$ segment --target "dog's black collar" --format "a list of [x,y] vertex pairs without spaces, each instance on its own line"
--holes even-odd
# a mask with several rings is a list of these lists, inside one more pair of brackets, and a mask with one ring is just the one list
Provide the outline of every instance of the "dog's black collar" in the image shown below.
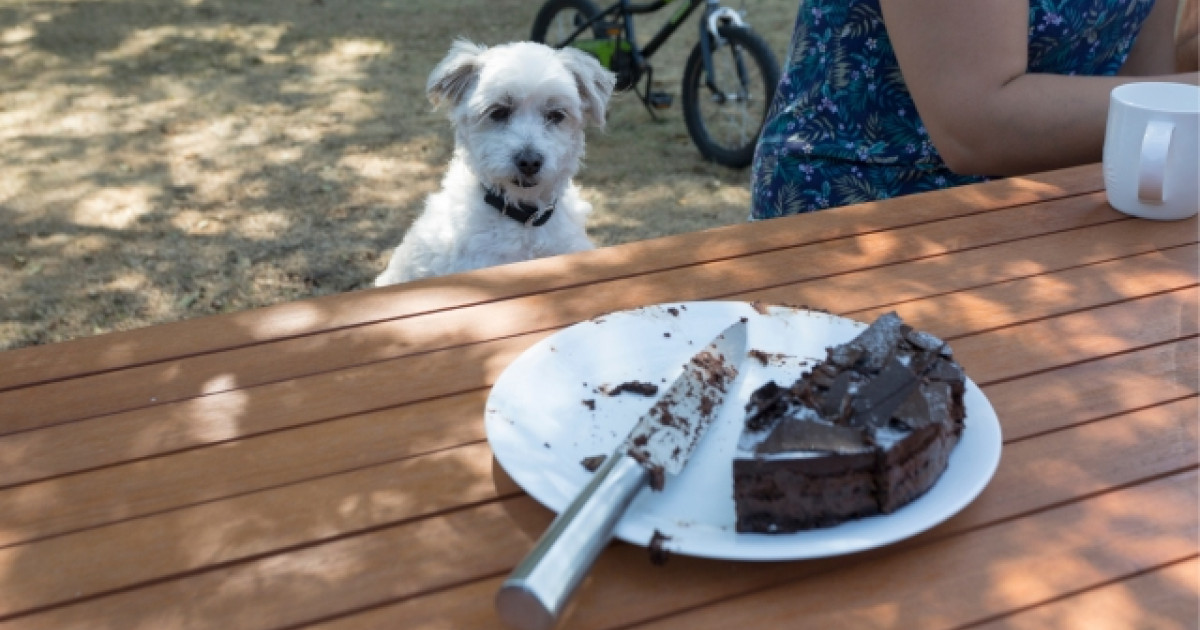
[[485,186],[484,190],[485,194],[484,201],[501,212],[500,213],[522,224],[537,227],[545,224],[550,218],[557,203],[551,203],[543,211],[534,205],[525,203],[510,204],[506,202],[503,196]]

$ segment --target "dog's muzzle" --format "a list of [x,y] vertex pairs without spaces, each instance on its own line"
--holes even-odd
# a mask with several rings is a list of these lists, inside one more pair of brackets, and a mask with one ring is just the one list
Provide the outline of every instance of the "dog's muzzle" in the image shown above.
[[524,188],[534,187],[537,183],[537,174],[541,171],[544,161],[544,155],[528,146],[517,153],[513,158],[519,174],[514,180],[514,184]]

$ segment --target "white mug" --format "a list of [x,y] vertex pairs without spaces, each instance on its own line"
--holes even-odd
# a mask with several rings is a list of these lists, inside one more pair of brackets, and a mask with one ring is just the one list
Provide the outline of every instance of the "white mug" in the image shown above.
[[1144,82],[1124,84],[1111,92],[1103,154],[1104,180],[1109,203],[1116,209],[1130,215],[1156,220],[1177,220],[1195,216],[1200,208],[1200,87],[1177,83]]

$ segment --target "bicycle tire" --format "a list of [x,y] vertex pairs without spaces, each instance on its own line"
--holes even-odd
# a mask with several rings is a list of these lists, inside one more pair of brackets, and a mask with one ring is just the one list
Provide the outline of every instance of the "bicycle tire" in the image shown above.
[[[567,33],[554,41],[547,40],[552,25],[561,12],[573,10],[588,20],[593,19],[602,12],[591,0],[549,0],[539,10],[535,18],[531,33],[531,41],[545,44],[555,48],[561,48]],[[602,38],[603,34],[598,25],[593,27],[593,38]],[[575,22],[576,26],[581,23]]]
[[[752,63],[746,68],[751,84],[745,100],[738,98],[727,101],[714,94],[706,104],[701,100],[709,91],[704,83],[704,72],[701,47],[698,42],[687,61],[683,77],[682,106],[688,133],[704,157],[724,166],[732,168],[744,168],[752,163],[756,146],[780,76],[779,65],[768,44],[753,30],[732,25],[723,25],[717,30],[724,42],[719,46],[713,41],[714,83],[719,86],[731,82],[740,83],[733,65],[735,55],[744,50]],[[726,133],[720,133],[714,127],[718,117],[727,118]],[[723,64],[718,64],[722,57],[729,57]]]

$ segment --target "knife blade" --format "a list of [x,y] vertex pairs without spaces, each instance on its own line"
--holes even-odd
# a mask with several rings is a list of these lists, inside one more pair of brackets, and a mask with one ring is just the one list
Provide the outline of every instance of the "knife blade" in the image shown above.
[[504,623],[523,630],[547,630],[553,626],[580,582],[611,537],[614,527],[637,493],[648,484],[660,491],[666,474],[677,474],[682,471],[722,404],[729,386],[737,376],[737,367],[746,354],[746,323],[743,319],[726,328],[684,365],[682,372],[642,418],[614,453],[605,461],[570,505],[554,520],[542,537],[502,585],[495,599],[496,610]]

